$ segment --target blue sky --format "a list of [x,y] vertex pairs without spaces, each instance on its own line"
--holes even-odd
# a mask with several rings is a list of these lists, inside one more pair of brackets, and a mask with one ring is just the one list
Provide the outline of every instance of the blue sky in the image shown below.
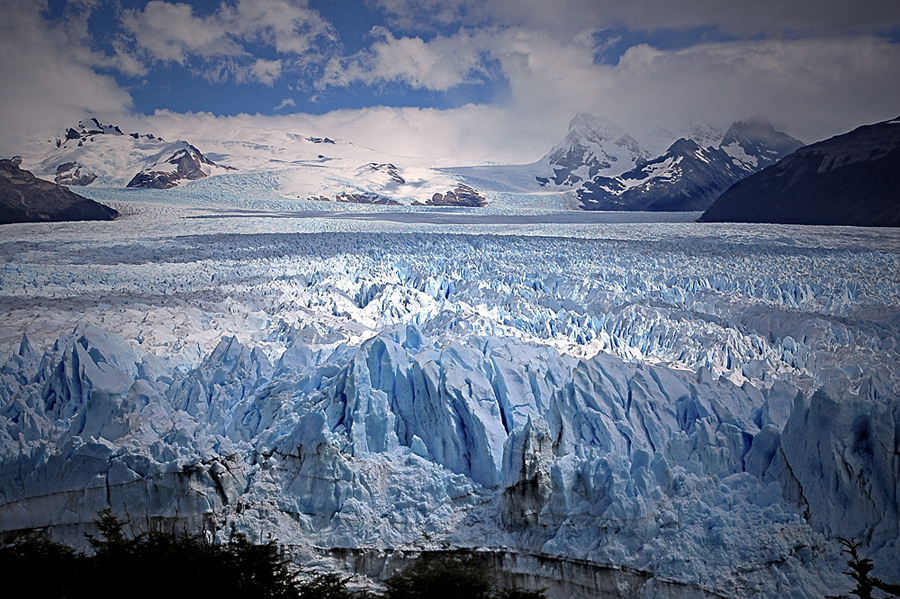
[[[163,0],[0,0],[5,20],[0,26],[0,143],[3,147],[94,113],[108,121],[146,121],[161,127],[176,114],[183,127],[192,118],[291,118],[338,135],[359,136],[392,152],[422,153],[437,144],[447,152],[479,159],[526,160],[540,154],[565,134],[566,122],[579,111],[610,118],[640,138],[659,126],[674,130],[707,120],[720,126],[759,114],[808,142],[900,113],[900,4],[894,0],[758,0],[752,3],[703,0],[407,0],[208,0],[186,3]],[[383,136],[385,118],[396,126],[396,135]]]

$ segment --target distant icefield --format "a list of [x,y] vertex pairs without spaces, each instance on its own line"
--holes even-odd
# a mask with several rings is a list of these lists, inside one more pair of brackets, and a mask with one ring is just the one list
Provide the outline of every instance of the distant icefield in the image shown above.
[[[123,213],[115,222],[7,225],[0,232],[0,529],[45,529],[58,538],[77,542],[103,507],[143,527],[202,527],[220,537],[239,529],[255,540],[276,539],[296,552],[335,564],[335,549],[356,552],[357,564],[386,552],[464,547],[499,553],[510,571],[530,569],[531,581],[559,597],[821,597],[850,591],[838,537],[858,539],[881,579],[900,581],[900,230],[696,223],[691,215],[549,212],[515,209],[514,193],[488,210],[393,209],[270,200],[242,200],[239,190],[215,189],[211,181],[168,192],[84,190]],[[581,578],[549,569],[553,559],[596,570]],[[528,566],[539,557],[547,572]]]

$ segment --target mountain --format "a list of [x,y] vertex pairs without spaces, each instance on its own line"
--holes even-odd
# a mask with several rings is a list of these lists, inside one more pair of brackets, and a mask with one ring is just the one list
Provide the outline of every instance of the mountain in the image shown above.
[[148,188],[165,189],[190,184],[196,189],[199,182],[212,176],[227,176],[227,182],[219,182],[244,198],[249,196],[335,202],[445,206],[483,206],[489,201],[474,184],[467,184],[463,177],[433,167],[426,160],[391,156],[338,139],[317,135],[307,135],[281,129],[237,128],[224,133],[217,131],[204,132],[192,140],[171,142],[151,133],[124,133],[119,126],[103,124],[98,118],[90,118],[64,130],[53,141],[36,143],[23,157],[26,166],[39,177],[62,184],[75,186]]
[[850,132],[799,149],[777,163],[737,183],[725,191],[701,217],[701,221],[712,222],[726,221],[828,225],[876,226],[900,226],[900,117],[892,120],[860,127]]
[[180,146],[167,158],[158,160],[154,164],[135,175],[127,185],[129,187],[164,189],[174,187],[183,182],[191,181],[206,177],[212,174],[220,174],[234,169],[230,167],[222,167],[207,158],[196,148],[186,142],[180,141],[173,145]]
[[587,210],[686,211],[702,211],[709,207],[722,192],[741,179],[767,166],[801,146],[801,142],[783,133],[777,132],[771,124],[759,117],[743,122],[735,122],[728,130],[717,147],[703,147],[691,139],[678,139],[661,157],[638,164],[634,168],[615,177],[597,176],[583,183],[576,191],[582,207]]
[[104,124],[94,116],[67,129],[50,144],[38,146],[35,153],[23,157],[28,167],[37,176],[63,185],[117,187],[136,181],[143,182],[142,186],[169,187],[216,172],[224,172],[231,169],[220,167],[204,156],[192,145],[184,141],[169,142],[151,133],[124,133],[119,126]]
[[721,192],[744,174],[721,149],[702,148],[693,140],[679,139],[661,156],[615,178],[597,177],[582,186],[576,191],[583,208],[589,210],[678,211],[695,211],[702,210],[709,206]]
[[728,130],[718,147],[731,157],[734,164],[746,171],[755,172],[772,164],[802,146],[801,142],[784,133],[776,131],[768,121],[758,116],[748,121],[734,123]]
[[93,220],[114,220],[118,215],[117,211],[104,205],[83,197],[72,192],[65,187],[36,178],[32,173],[19,167],[20,161],[4,159],[0,161],[0,224],[31,222],[47,222]]
[[582,113],[575,116],[571,121],[565,139],[551,150],[539,163],[547,168],[548,176],[537,179],[545,185],[551,181],[558,186],[576,186],[599,175],[612,176],[622,173],[647,160],[650,156],[635,139],[609,120]]

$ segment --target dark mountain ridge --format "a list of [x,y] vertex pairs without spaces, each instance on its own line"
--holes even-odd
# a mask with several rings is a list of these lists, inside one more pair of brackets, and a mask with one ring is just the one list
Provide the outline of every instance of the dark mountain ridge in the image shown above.
[[22,170],[17,160],[1,159],[0,164],[0,224],[92,220],[114,220],[118,215],[117,211],[104,205],[74,193],[65,187],[36,178],[30,171]]
[[803,147],[773,165],[737,183],[725,191],[699,219],[705,222],[737,222],[869,226],[900,226],[900,117],[892,120],[859,127],[848,133]]

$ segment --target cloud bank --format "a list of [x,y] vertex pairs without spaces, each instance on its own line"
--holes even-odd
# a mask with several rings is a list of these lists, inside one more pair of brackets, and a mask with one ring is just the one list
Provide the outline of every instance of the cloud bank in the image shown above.
[[[337,26],[303,0],[224,0],[201,11],[191,4],[154,0],[136,8],[116,9],[105,42],[92,33],[90,22],[110,0],[68,2],[61,16],[50,18],[47,3],[0,0],[5,19],[0,25],[0,152],[13,153],[19,140],[63,128],[88,115],[147,123],[143,130],[180,123],[186,132],[158,131],[165,136],[188,136],[190,127],[204,128],[211,117],[198,94],[195,112],[178,116],[161,103],[154,114],[133,113],[133,98],[159,69],[179,69],[196,79],[210,82],[224,93],[247,94],[246,114],[229,116],[232,124],[292,127],[350,140],[395,154],[451,157],[455,160],[525,162],[537,159],[564,135],[568,121],[577,111],[606,116],[639,138],[658,126],[676,130],[686,122],[708,121],[720,126],[761,113],[790,134],[809,142],[900,114],[900,6],[892,0],[725,3],[702,0],[612,2],[605,0],[368,0],[369,14],[382,15],[354,51],[346,51],[348,39]],[[267,88],[275,95],[253,104],[253,97]],[[358,108],[341,107],[344,96],[354,97]],[[471,89],[482,90],[475,104],[465,94]],[[315,106],[317,114],[302,114],[307,106]]]

